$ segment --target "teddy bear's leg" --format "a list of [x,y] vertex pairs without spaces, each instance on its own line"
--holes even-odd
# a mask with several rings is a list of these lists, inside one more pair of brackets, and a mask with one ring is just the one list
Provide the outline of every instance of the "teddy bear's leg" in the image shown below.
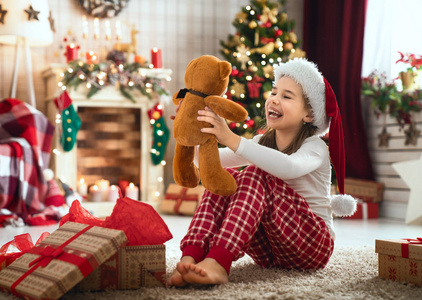
[[232,194],[236,191],[237,187],[235,179],[231,176],[229,172],[222,168],[219,156],[218,144],[216,139],[210,139],[204,144],[200,145],[199,150],[199,169],[202,183],[205,188],[211,192],[218,195],[227,196]]
[[184,187],[191,188],[196,187],[199,183],[199,173],[197,167],[193,164],[195,147],[183,146],[176,142],[175,152],[173,162],[173,174],[175,182],[179,185]]

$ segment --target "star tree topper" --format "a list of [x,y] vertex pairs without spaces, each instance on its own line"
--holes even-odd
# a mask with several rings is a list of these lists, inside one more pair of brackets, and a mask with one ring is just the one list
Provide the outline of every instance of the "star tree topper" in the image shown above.
[[422,155],[419,160],[415,160],[395,163],[392,166],[410,188],[410,195],[407,209],[406,218],[405,220],[406,224],[418,225],[422,225],[422,186],[420,182],[420,171],[422,168]]

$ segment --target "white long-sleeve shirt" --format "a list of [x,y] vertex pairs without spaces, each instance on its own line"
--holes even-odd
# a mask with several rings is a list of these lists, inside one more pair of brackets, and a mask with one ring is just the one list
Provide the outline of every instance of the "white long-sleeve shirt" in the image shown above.
[[331,169],[328,148],[324,141],[317,136],[313,136],[306,139],[298,151],[290,155],[285,154],[277,150],[258,144],[259,139],[263,135],[258,135],[249,140],[242,137],[237,151],[235,152],[228,148],[219,148],[220,159],[223,167],[239,167],[252,164],[274,176],[278,177],[288,184],[293,190],[305,198],[313,213],[322,218],[328,227],[332,238],[335,239],[331,206],[330,204],[331,176]]

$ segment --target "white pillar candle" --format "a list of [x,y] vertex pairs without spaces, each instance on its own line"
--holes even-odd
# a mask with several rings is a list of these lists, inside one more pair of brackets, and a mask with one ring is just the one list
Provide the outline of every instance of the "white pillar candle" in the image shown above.
[[95,185],[97,185],[99,190],[101,191],[102,197],[102,201],[106,201],[108,200],[108,196],[110,184],[108,180],[102,179],[101,180],[97,180],[95,183]]
[[89,188],[89,200],[92,202],[101,202],[102,200],[102,194],[97,185],[94,185]]
[[119,188],[115,185],[111,185],[110,190],[109,188],[108,201],[111,202],[116,202],[119,197]]
[[87,196],[87,193],[88,187],[84,179],[85,178],[81,178],[78,184],[77,191],[81,196]]
[[125,196],[134,200],[139,200],[138,193],[139,195],[139,189],[132,183],[130,183],[128,187],[127,185],[125,192]]

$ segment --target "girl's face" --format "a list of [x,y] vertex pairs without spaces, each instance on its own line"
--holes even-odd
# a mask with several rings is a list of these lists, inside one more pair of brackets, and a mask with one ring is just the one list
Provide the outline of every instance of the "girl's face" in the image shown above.
[[305,101],[301,86],[292,79],[286,76],[282,76],[273,88],[270,97],[266,100],[265,107],[267,126],[278,131],[283,131],[286,133],[296,134],[303,125],[304,122],[312,122],[312,116],[310,110],[306,108]]

